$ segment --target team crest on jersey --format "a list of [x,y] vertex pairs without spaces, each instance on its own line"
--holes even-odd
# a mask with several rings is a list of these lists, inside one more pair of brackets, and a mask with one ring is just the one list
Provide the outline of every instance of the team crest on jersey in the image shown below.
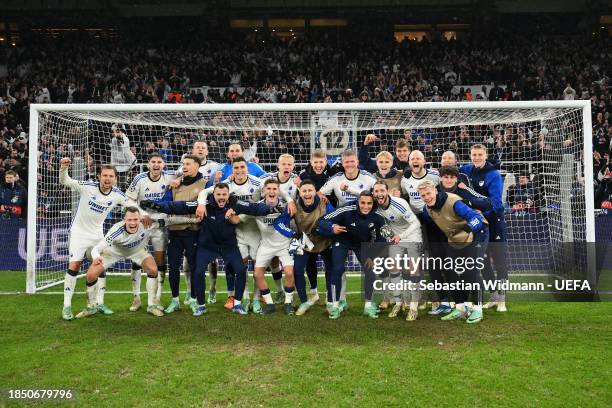
[[360,185],[359,183],[359,188],[362,189],[364,188],[364,184],[362,182]]
[[147,186],[145,189],[145,193],[147,191],[151,191],[150,190]]
[[293,186],[289,186],[288,190],[291,191],[293,190]]
[[146,235],[145,234],[144,232],[140,234],[140,238],[142,238]]
[[92,197],[93,200],[96,200],[97,198],[96,194],[95,196],[94,194]]
[[254,189],[252,188],[250,188],[249,192],[252,193],[254,192]]
[[392,214],[389,218],[392,220],[396,219],[395,218]]
[[162,185],[161,188],[163,190],[165,190],[166,186],[167,185]]
[[112,205],[112,201],[108,201],[107,204],[108,206]]

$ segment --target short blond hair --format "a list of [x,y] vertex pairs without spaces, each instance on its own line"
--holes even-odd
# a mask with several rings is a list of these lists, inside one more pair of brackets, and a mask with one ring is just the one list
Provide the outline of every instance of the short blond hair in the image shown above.
[[424,180],[418,184],[417,190],[422,190],[426,189],[431,188],[435,189],[436,187],[435,183],[433,181],[429,180]]
[[278,157],[278,162],[282,161],[280,160],[283,159],[292,159],[290,160],[295,161],[295,157],[290,154],[286,153],[282,154]]
[[320,149],[316,149],[318,150],[314,150],[311,154],[311,159],[318,158],[322,158],[326,159],[327,157],[326,153],[322,150]]
[[377,161],[381,158],[385,158],[391,161],[393,161],[393,157],[391,153],[387,151],[383,150],[376,155],[376,161]]

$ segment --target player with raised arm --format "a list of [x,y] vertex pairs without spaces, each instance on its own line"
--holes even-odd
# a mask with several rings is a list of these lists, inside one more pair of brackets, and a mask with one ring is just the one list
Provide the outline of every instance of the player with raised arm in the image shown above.
[[[486,147],[481,144],[476,144],[471,147],[470,153],[471,163],[461,167],[460,171],[466,174],[469,178],[473,187],[476,192],[489,198],[493,208],[483,213],[489,224],[489,240],[492,245],[488,245],[488,255],[485,267],[482,272],[484,279],[492,281],[496,280],[494,269],[497,273],[497,280],[502,282],[507,281],[508,275],[506,254],[507,248],[507,228],[504,213],[504,207],[502,199],[503,181],[500,172],[489,161]],[[483,308],[491,308],[497,306],[497,312],[503,312],[507,310],[505,302],[505,292],[501,290],[491,292],[489,302],[485,304]],[[493,260],[494,268],[490,265]]]
[[[393,233],[391,240],[392,245],[389,246],[389,257],[393,258],[406,254],[412,259],[418,258],[421,254],[421,245],[423,241],[420,222],[410,208],[407,202],[401,198],[392,196],[385,181],[379,180],[374,184],[373,194],[378,206],[378,213],[382,215],[386,222],[390,227]],[[418,282],[422,276],[418,268],[414,267],[406,271],[392,271],[389,280],[398,284],[402,274],[407,279]],[[418,316],[418,305],[420,294],[419,290],[412,290],[410,303],[404,305],[408,310],[406,321],[415,321]],[[396,290],[394,306],[388,317],[397,317],[401,310],[403,302],[400,292]]]
[[[175,179],[175,172],[171,170],[165,170],[165,164],[162,154],[154,153],[148,158],[148,171],[138,174],[132,181],[126,193],[131,205],[138,207],[138,203],[143,200],[161,201],[173,199],[169,184]],[[153,248],[153,254],[158,270],[158,290],[155,304],[160,306],[161,294],[167,268],[166,261],[166,252],[168,237],[167,229],[163,227],[153,228],[149,233],[150,243]],[[133,262],[131,275],[133,296],[133,302],[129,309],[131,311],[137,311],[141,306],[140,294],[141,280],[141,267]],[[151,221],[165,218],[165,214],[150,214],[141,210],[142,219],[146,227],[150,226]]]
[[[76,213],[70,228],[69,251],[69,262],[64,283],[64,302],[62,316],[64,320],[72,320],[74,317],[72,312],[71,303],[76,283],[77,276],[80,270],[81,264],[87,253],[104,237],[103,228],[104,221],[112,210],[119,205],[126,207],[128,203],[127,197],[118,189],[114,185],[117,179],[116,169],[111,165],[101,165],[98,177],[98,182],[73,180],[67,172],[71,163],[71,158],[61,158],[60,163],[60,171],[59,182],[79,194],[79,201]],[[104,294],[106,289],[105,274],[102,274],[99,280],[98,298],[96,302],[99,311],[105,314],[111,314],[114,312],[104,304]]]
[[[482,320],[482,295],[483,283],[477,266],[484,261],[489,232],[485,218],[462,201],[458,195],[452,193],[438,192],[434,183],[430,180],[424,180],[417,187],[426,206],[420,216],[425,223],[435,223],[446,236],[448,244],[445,256],[451,259],[471,259],[473,262],[462,262],[465,270],[461,275],[456,264],[454,270],[447,269],[447,276],[451,282],[461,282],[474,285],[471,291],[457,290],[452,292],[456,306],[452,312],[441,318],[443,320],[451,320],[464,318],[468,324],[476,323]],[[469,292],[472,292],[473,308],[469,308],[465,303],[469,298]]]
[[[395,157],[392,158],[392,167],[398,170],[402,171],[409,168],[410,143],[404,138],[398,139],[395,145]],[[370,155],[369,146],[380,138],[373,134],[367,134],[363,143],[359,150],[359,161],[363,169],[374,173],[377,169],[377,165],[376,160],[372,159]]]
[[146,285],[148,297],[148,303],[147,312],[155,316],[163,316],[163,312],[158,308],[156,303],[158,282],[157,277],[158,272],[155,260],[147,250],[151,232],[167,224],[190,222],[196,222],[196,220],[183,217],[175,217],[151,222],[153,229],[147,229],[142,222],[140,211],[137,207],[127,207],[124,216],[123,220],[113,225],[102,240],[93,247],[91,252],[93,260],[87,272],[86,279],[88,304],[86,308],[78,314],[77,318],[90,316],[97,313],[99,309],[97,303],[97,292],[99,288],[98,276],[122,259],[127,259],[141,266],[147,275],[147,281]]
[[[238,200],[229,194],[229,186],[224,183],[219,183],[214,186],[212,197],[207,200],[206,209],[206,217],[202,219],[199,233],[193,283],[197,303],[193,310],[193,316],[200,316],[207,312],[204,296],[205,292],[205,276],[206,266],[216,258],[222,258],[228,270],[235,274],[236,290],[234,305],[231,311],[243,315],[248,313],[241,304],[242,296],[246,282],[246,271],[238,247],[236,236],[236,225],[239,221],[238,214],[247,214],[255,216],[264,216],[278,210],[268,207],[262,203],[249,203]],[[198,202],[173,201],[160,203],[148,202],[141,202],[142,208],[151,208],[161,212],[172,214],[196,214]]]
[[362,191],[359,195],[357,201],[343,206],[319,219],[318,224],[318,230],[322,235],[331,237],[333,241],[332,246],[332,267],[330,275],[331,280],[327,295],[329,319],[337,319],[343,310],[340,305],[339,297],[341,293],[342,277],[345,273],[345,263],[349,250],[353,251],[362,266],[365,278],[364,282],[365,302],[363,313],[372,318],[378,318],[378,309],[373,300],[373,287],[374,277],[371,268],[371,260],[364,260],[361,256],[361,245],[365,242],[387,242],[381,235],[381,230],[385,225],[385,220],[376,209],[377,205],[370,191]]
[[[255,267],[254,271],[256,283],[265,302],[266,303],[262,309],[263,314],[271,313],[275,311],[275,305],[273,300],[264,275],[267,268],[271,265],[274,258],[278,257],[285,275],[285,282],[284,291],[285,295],[284,308],[286,314],[294,314],[294,310],[292,304],[293,293],[295,288],[293,269],[294,261],[293,257],[289,252],[289,246],[292,240],[276,230],[274,224],[281,214],[273,213],[263,217],[257,217],[256,222],[261,234],[262,239],[256,257]],[[280,197],[280,189],[279,182],[273,178],[269,178],[264,182],[263,191],[264,198],[260,201],[269,207],[280,208],[284,211],[288,211],[288,207],[287,202]]]

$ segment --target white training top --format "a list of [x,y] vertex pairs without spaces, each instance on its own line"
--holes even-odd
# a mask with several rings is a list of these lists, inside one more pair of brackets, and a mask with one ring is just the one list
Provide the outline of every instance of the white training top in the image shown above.
[[80,198],[77,210],[73,221],[70,228],[71,235],[75,235],[79,238],[97,238],[103,236],[103,223],[113,209],[119,205],[125,207],[129,206],[129,201],[125,194],[115,187],[112,187],[111,191],[105,194],[100,191],[99,182],[74,180],[69,176],[67,167],[60,168],[60,175],[59,180],[61,184],[79,193]]
[[402,240],[413,242],[422,242],[421,224],[416,216],[411,209],[407,202],[401,198],[389,196],[389,205],[386,210],[381,207],[383,206],[378,206],[377,212],[381,214],[393,231],[394,235],[399,235]]
[[[372,174],[364,170],[359,170],[358,176],[353,179],[348,179],[343,171],[334,175],[321,187],[320,192],[326,195],[330,195],[333,191],[338,200],[338,206],[342,206],[348,202],[356,200],[357,196],[352,193],[359,191],[359,192],[371,189],[377,180]],[[347,191],[343,191],[339,188],[342,183],[346,183],[349,187]]]
[[[163,170],[158,181],[153,181],[150,177],[148,172],[141,173],[134,178],[126,192],[126,196],[131,200],[131,204],[140,208],[139,204],[141,200],[161,201],[167,192],[170,191],[170,182],[175,179],[175,172],[171,170]],[[147,213],[141,209],[143,215]],[[165,218],[163,217],[157,217],[157,212],[155,218]]]

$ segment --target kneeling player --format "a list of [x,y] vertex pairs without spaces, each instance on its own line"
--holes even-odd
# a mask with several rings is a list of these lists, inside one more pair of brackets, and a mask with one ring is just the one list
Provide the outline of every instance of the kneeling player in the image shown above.
[[[137,207],[127,207],[123,221],[119,222],[112,226],[104,238],[92,250],[93,261],[86,274],[88,304],[86,308],[78,314],[77,318],[89,316],[98,312],[97,301],[98,277],[117,262],[122,259],[127,259],[141,266],[147,275],[147,281],[146,285],[148,297],[148,303],[147,312],[155,316],[163,316],[163,312],[157,308],[155,302],[158,284],[157,280],[158,270],[155,260],[146,250],[151,233],[142,225],[140,212]],[[154,223],[154,227],[159,227],[161,221]],[[180,222],[191,222],[184,219]]]

